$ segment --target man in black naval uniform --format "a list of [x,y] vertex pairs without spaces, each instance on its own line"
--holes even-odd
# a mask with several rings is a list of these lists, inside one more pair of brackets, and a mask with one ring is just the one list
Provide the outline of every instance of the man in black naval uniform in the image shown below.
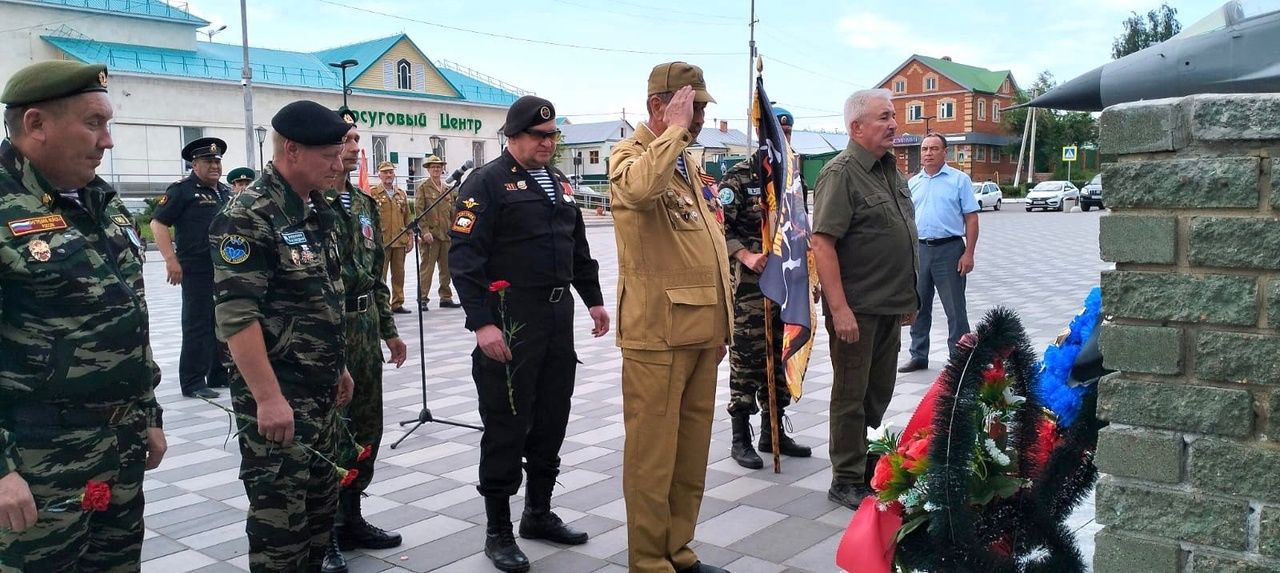
[[[573,332],[573,299],[568,287],[576,288],[594,321],[593,336],[600,337],[609,331],[609,316],[603,305],[596,261],[590,255],[583,219],[564,174],[550,165],[558,134],[552,102],[526,95],[510,106],[503,129],[509,145],[501,156],[474,171],[460,189],[451,230],[450,271],[466,315],[465,327],[476,333],[477,347],[473,352],[473,372],[483,424],[478,490],[485,500],[487,527],[485,553],[499,570],[510,572],[528,571],[530,563],[513,538],[509,499],[521,486],[521,459],[528,479],[519,536],[565,544],[585,544],[588,534],[570,528],[551,510],[550,499],[559,469],[559,451],[565,435],[577,364]],[[496,281],[506,281],[511,285],[503,290]]]
[[[165,263],[168,282],[182,288],[182,346],[179,364],[179,380],[183,395],[188,397],[215,398],[220,395],[209,387],[227,387],[227,374],[222,362],[222,353],[214,332],[213,270],[209,249],[209,228],[212,218],[229,200],[231,191],[220,179],[222,174],[221,159],[228,146],[222,139],[208,137],[197,139],[186,145],[181,152],[182,158],[193,165],[190,176],[171,184],[159,201],[150,225]],[[176,253],[170,231],[171,225],[176,233]]]

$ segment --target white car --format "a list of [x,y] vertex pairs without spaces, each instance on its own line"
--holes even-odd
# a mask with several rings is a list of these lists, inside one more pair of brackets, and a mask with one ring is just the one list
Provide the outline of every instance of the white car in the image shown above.
[[1027,212],[1037,209],[1063,211],[1067,201],[1074,201],[1079,202],[1080,192],[1070,181],[1045,181],[1038,184],[1027,194],[1025,206]]
[[981,211],[982,209],[991,208],[995,210],[1000,210],[1002,201],[1002,192],[999,186],[993,182],[986,182],[982,183],[973,183],[973,190]]

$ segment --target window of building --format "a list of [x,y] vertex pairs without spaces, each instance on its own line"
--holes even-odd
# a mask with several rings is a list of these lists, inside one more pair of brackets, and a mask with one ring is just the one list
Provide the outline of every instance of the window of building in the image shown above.
[[589,153],[589,163],[594,165],[599,164],[600,154],[599,150],[590,150]]
[[977,120],[986,120],[987,114],[987,103],[985,99],[977,99]]
[[181,145],[182,147],[195,140],[204,137],[204,128],[202,127],[183,126],[181,129],[181,134],[182,140]]
[[923,117],[923,104],[914,102],[907,106],[907,116],[908,122],[914,123],[921,122]]
[[375,166],[387,160],[388,156],[387,149],[387,136],[372,136],[373,164]]
[[401,59],[397,64],[397,87],[402,90],[412,90],[412,68],[410,63],[406,59]]
[[478,167],[485,164],[485,141],[473,141],[472,147],[473,149],[473,166]]
[[933,75],[929,75],[924,78],[924,91],[935,91],[939,88],[937,86],[938,82],[937,77]]
[[955,101],[949,99],[939,101],[938,106],[938,111],[937,115],[939,120],[945,120],[954,119],[955,115]]
[[1001,122],[1001,107],[999,101],[992,101],[992,120],[996,122]]
[[957,147],[949,145],[946,149],[946,162],[955,162],[956,158],[956,153]]
[[960,163],[964,163],[969,161],[969,146],[958,146],[957,151],[957,157],[956,161]]
[[1002,160],[1002,152],[1001,148],[997,146],[992,146],[990,154],[990,163],[1000,163]]
[[985,162],[987,158],[987,153],[986,146],[975,146],[974,154],[974,158],[976,162]]
[[905,93],[906,89],[906,80],[901,78],[894,79],[893,88],[894,93]]

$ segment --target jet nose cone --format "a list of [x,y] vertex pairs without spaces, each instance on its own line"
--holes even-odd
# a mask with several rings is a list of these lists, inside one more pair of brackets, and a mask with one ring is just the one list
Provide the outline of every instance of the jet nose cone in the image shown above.
[[1075,111],[1101,111],[1104,107],[1102,102],[1101,85],[1103,65],[1052,89],[1028,102],[1025,106]]

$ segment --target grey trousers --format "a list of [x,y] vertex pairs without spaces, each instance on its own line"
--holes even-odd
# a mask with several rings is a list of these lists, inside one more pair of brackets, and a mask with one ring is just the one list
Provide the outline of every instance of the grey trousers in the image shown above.
[[959,274],[957,269],[958,263],[965,250],[965,241],[959,240],[935,246],[919,245],[920,268],[917,277],[917,291],[920,302],[919,314],[910,330],[911,341],[910,354],[912,360],[928,362],[929,336],[932,323],[933,302],[935,290],[941,300],[948,324],[948,348],[953,351],[960,338],[970,330],[965,299],[966,277]]

